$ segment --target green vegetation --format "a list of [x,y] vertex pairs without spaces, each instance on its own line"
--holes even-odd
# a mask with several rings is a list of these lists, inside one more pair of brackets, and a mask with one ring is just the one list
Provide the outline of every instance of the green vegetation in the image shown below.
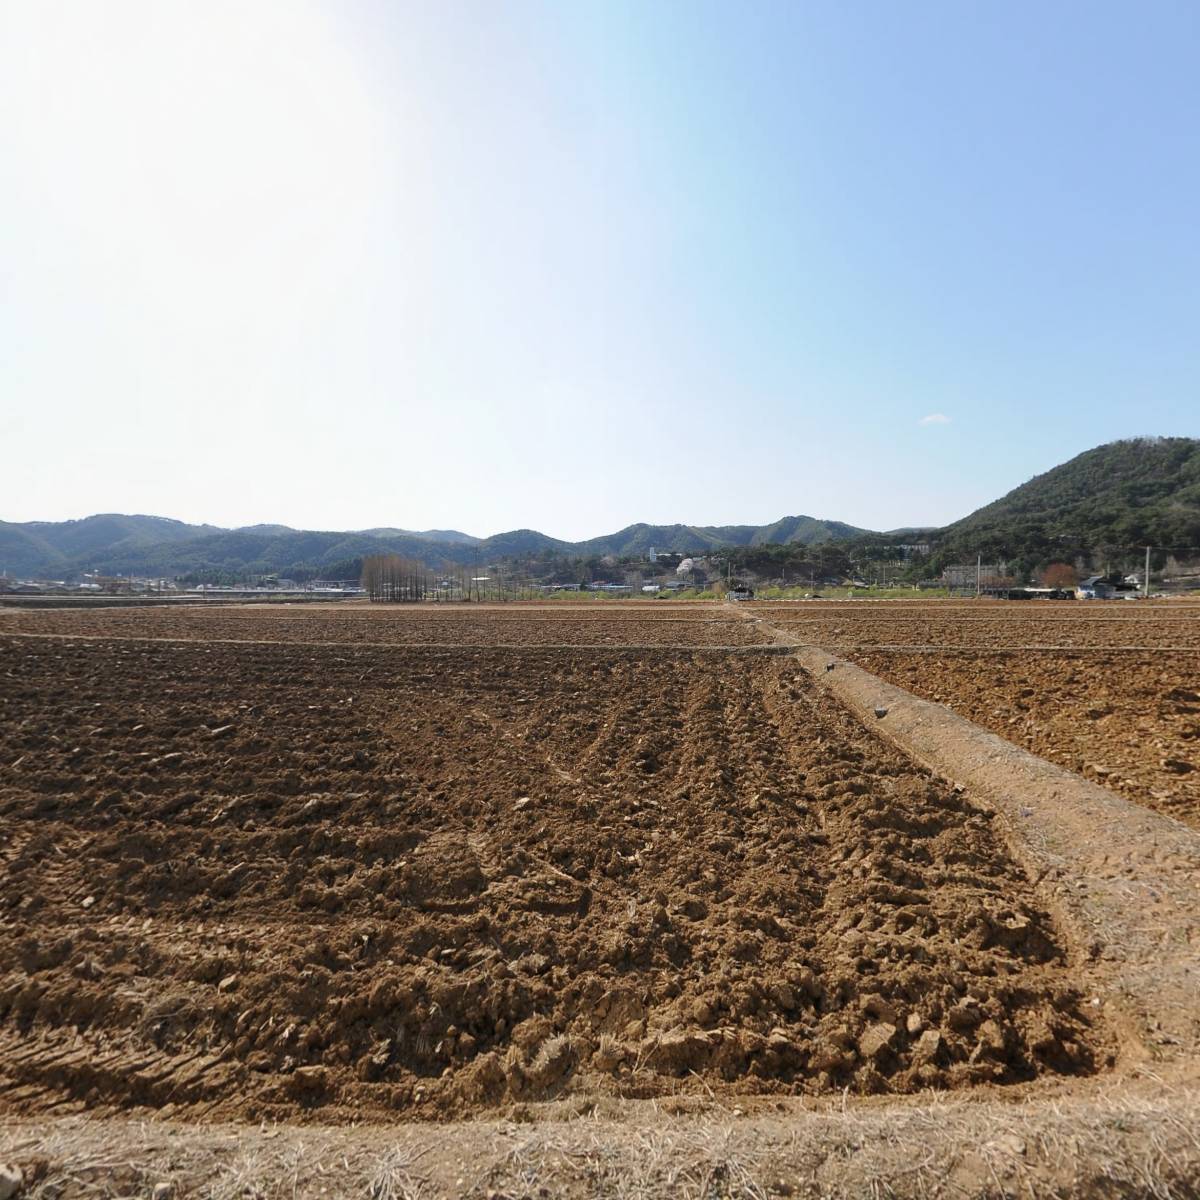
[[1200,556],[1200,440],[1187,438],[1142,438],[1111,443],[1088,451],[1036,478],[937,533],[933,568],[952,561],[972,561],[978,553],[988,560],[1005,559],[1023,579],[1053,562],[1082,558],[1100,569],[1107,563],[1138,562],[1142,546],[1156,546],[1155,565],[1160,566],[1170,550],[1185,556]]
[[[432,572],[499,571],[528,582],[576,584],[642,572],[651,547],[663,554],[708,556],[707,579],[724,579],[729,573],[776,582],[788,595],[828,589],[835,583],[859,578],[876,584],[937,578],[946,564],[1005,561],[1018,581],[1029,581],[1054,562],[1100,570],[1130,569],[1141,562],[1142,546],[1154,546],[1153,566],[1160,569],[1169,553],[1200,559],[1200,440],[1184,438],[1146,438],[1117,442],[1085,452],[942,530],[908,529],[876,534],[838,522],[793,515],[765,526],[632,525],[616,533],[578,543],[560,541],[533,530],[517,530],[481,540],[455,530],[413,531],[385,528],[354,532],[304,531],[270,524],[229,531],[148,516],[100,515],[69,522],[0,523],[0,568],[15,576],[68,577],[86,570],[197,583],[234,583],[272,574],[304,583],[315,578],[358,579],[365,558],[392,554],[421,563]],[[930,554],[916,556],[904,546],[930,543]]]
[[809,546],[853,538],[868,531],[839,522],[820,520],[805,516],[787,516],[767,526],[736,525],[732,526],[648,525],[636,524],[613,534],[576,544],[573,548],[577,553],[626,557],[645,554],[652,548],[663,553],[703,554],[731,546],[760,546],[772,543]]
[[821,578],[845,576],[854,570],[854,560],[847,550],[847,543],[826,543],[815,546],[801,544],[769,545],[730,549],[717,552],[714,560],[720,564],[720,574],[724,575],[727,565],[734,574],[747,573],[760,578],[777,578],[783,580],[785,586],[793,582],[798,586],[808,581],[810,591]]
[[61,576],[99,568],[103,573],[178,578],[186,582],[228,583],[273,573],[302,582],[314,578],[358,578],[364,558],[391,553],[423,562],[431,571],[514,560],[526,567],[538,564],[538,577],[550,582],[582,582],[602,574],[601,558],[643,558],[649,550],[703,553],[728,545],[755,545],[770,536],[800,545],[821,544],[863,533],[852,526],[805,517],[786,517],[770,526],[731,526],[723,527],[634,525],[610,535],[572,544],[532,530],[515,530],[481,540],[456,531],[414,532],[396,529],[341,532],[296,530],[273,524],[232,530],[190,525],[157,517],[107,515],[69,522],[0,523],[0,566],[17,575]]

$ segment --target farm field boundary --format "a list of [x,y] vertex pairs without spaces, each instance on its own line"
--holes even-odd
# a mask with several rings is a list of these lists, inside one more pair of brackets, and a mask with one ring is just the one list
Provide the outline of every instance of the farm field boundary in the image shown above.
[[1104,968],[1112,1001],[1124,1010],[1137,1037],[1132,1052],[1149,1060],[1195,1059],[1200,1051],[1200,836],[1180,823],[1139,806],[984,729],[942,705],[915,696],[819,646],[799,644],[781,628],[772,626],[780,643],[792,642],[797,658],[817,683],[875,732],[938,776],[997,806],[1012,854],[1047,891],[1046,900],[1078,938],[1078,950]]
[[[724,645],[677,643],[506,643],[422,642],[384,642],[362,641],[348,642],[293,640],[286,645],[305,648],[483,651],[502,653],[528,651],[574,651],[612,653],[644,652],[741,654],[752,653],[779,656],[791,653],[787,647],[771,644]],[[12,632],[0,629],[0,636],[8,638],[39,639],[63,642],[119,642],[156,644],[278,646],[280,642],[268,639],[163,636],[153,637],[125,635]]]
[[482,1200],[525,1197],[597,1197],[623,1200],[796,1197],[802,1200],[860,1200],[864,1197],[922,1198],[1073,1197],[1194,1197],[1200,1172],[1200,1105],[1194,1092],[1163,1088],[1123,1088],[1025,1103],[945,1097],[904,1104],[835,1103],[816,1109],[753,1116],[723,1108],[692,1114],[669,1104],[631,1104],[618,1115],[601,1109],[532,1122],[488,1121],[364,1128],[214,1125],[68,1118],[53,1123],[12,1121],[0,1125],[0,1160],[23,1161],[29,1170],[30,1197],[80,1200],[149,1195],[165,1183],[172,1195],[283,1200],[337,1196]]
[[[156,1083],[129,1055],[145,1016],[179,1022],[158,1035],[188,1047],[192,1022],[224,1046],[209,1090],[167,1112],[96,1105],[66,1041],[64,1062],[5,1055],[40,1111],[14,1103],[0,1120],[0,1159],[23,1166],[29,1200],[127,1196],[280,1197],[768,1197],[1196,1196],[1199,1177],[1200,837],[766,622],[750,607],[725,611],[753,643],[554,646],[319,642],[54,634],[40,646],[15,634],[8,644],[10,730],[27,721],[4,780],[24,847],[8,893],[19,924],[74,943],[43,963],[32,940],[20,950],[55,989],[38,1018],[54,1054],[53,1013],[83,991],[106,1011],[91,1041],[97,1088],[117,1092],[124,1069]],[[948,927],[991,888],[1005,907],[995,928],[1021,950],[1021,927],[1058,938],[1082,1013],[1095,1015],[1097,1069],[1000,1084],[975,1082],[980,1062],[963,1060],[958,1089],[867,1095],[817,1082],[813,1095],[785,1094],[704,1071],[715,1045],[784,1057],[783,1034],[807,1036],[787,1013],[809,1007],[775,981],[808,931],[820,980],[853,982],[861,966],[837,961],[857,920],[865,962],[907,935],[874,923],[896,905],[890,863],[922,870],[915,835],[944,848],[924,879],[911,880]],[[292,983],[302,969],[318,974],[339,1006],[371,1022],[396,1006],[367,987],[384,956],[394,957],[403,985],[451,1006],[459,1036],[477,1016],[453,988],[473,978],[554,1012],[588,963],[594,931],[605,932],[604,954],[639,991],[597,1017],[596,1043],[632,1065],[624,1076],[599,1072],[587,1028],[574,1028],[566,1056],[546,1025],[511,1064],[519,1091],[494,1077],[495,1103],[471,1099],[434,1120],[347,1122],[312,1096],[369,1095],[375,1076],[351,1080],[336,1061],[289,1076],[270,1043],[255,1043],[258,1113],[239,1114],[216,1075],[237,1068],[263,1018],[317,1028]],[[334,1051],[347,1033],[347,1061],[388,1073],[414,1055],[429,1089],[449,1088],[472,1061],[467,1050],[439,1045],[447,1020],[430,1006],[410,1038],[363,1060],[357,1025],[330,1027]],[[920,942],[926,961],[1018,968],[1013,998],[1038,984],[1037,964],[971,945],[961,926],[950,940]],[[598,1085],[560,1094],[538,1082],[566,1057]],[[154,884],[183,842],[194,892]],[[709,1009],[749,981],[758,1007],[712,1019]],[[890,966],[861,1012],[885,1022]],[[686,968],[701,953],[733,983],[708,994],[711,971]],[[385,824],[412,828],[411,845],[385,846]],[[593,861],[598,821],[619,853]],[[989,996],[996,977],[972,965],[970,986]],[[680,1021],[705,1025],[682,1044],[671,1032]],[[283,1098],[301,1084],[310,1090],[291,1116]],[[660,1071],[684,1049],[695,1070]],[[893,1045],[910,1053],[901,1010]],[[487,959],[475,960],[478,930],[488,931]],[[274,983],[259,973],[266,952],[275,956]],[[685,988],[677,998],[661,990],[672,974]],[[473,1036],[508,1044],[488,1023]],[[429,869],[391,868],[398,854]],[[668,933],[681,961],[661,958]],[[306,1041],[284,1039],[303,1064]],[[772,917],[781,894],[796,911]]]

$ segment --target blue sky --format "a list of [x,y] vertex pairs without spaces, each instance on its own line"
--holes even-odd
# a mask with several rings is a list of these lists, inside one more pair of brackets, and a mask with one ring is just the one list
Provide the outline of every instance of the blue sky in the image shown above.
[[1200,237],[1200,9],[1193,4],[735,3],[345,3],[0,0],[0,519],[60,519],[100,511],[139,511],[232,525],[271,521],[312,528],[455,527],[483,535],[525,525],[575,539],[635,522],[756,523],[799,512],[876,528],[948,522],[1088,447],[1126,435],[1200,433]]

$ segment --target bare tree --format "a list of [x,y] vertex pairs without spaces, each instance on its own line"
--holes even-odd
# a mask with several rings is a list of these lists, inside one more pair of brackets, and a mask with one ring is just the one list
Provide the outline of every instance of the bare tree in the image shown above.
[[380,602],[410,602],[424,600],[431,592],[430,574],[424,565],[398,555],[388,554],[364,558],[361,582],[371,601]]

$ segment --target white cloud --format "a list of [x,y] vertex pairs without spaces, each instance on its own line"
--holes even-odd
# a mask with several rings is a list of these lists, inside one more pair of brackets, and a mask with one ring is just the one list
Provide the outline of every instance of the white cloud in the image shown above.
[[946,425],[951,423],[951,418],[943,413],[936,412],[927,415],[921,418],[918,423],[923,426],[938,425]]

